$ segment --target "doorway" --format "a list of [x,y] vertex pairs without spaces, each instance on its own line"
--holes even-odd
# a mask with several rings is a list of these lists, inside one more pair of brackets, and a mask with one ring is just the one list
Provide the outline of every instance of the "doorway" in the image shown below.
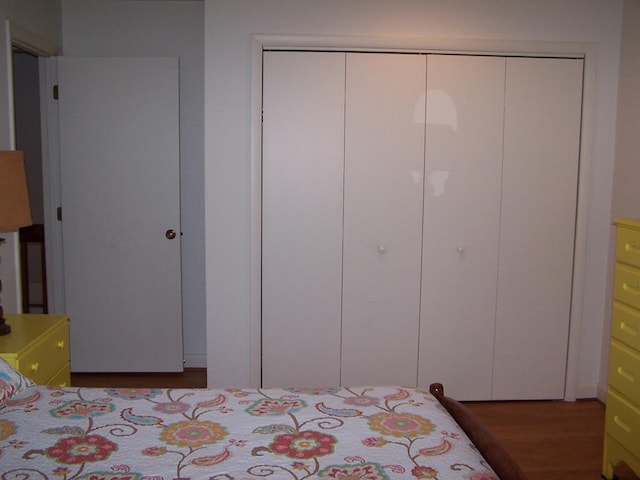
[[38,57],[17,47],[12,47],[15,135],[16,149],[24,152],[24,156],[33,225],[21,228],[19,233],[20,251],[21,295],[23,313],[49,313],[48,303],[44,224],[42,145],[42,136],[40,106],[40,81]]

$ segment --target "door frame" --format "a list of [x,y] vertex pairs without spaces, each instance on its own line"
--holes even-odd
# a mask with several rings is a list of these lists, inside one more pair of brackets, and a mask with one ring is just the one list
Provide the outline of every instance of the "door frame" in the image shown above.
[[[61,252],[61,243],[57,249],[54,241],[55,232],[47,231],[52,227],[57,227],[48,214],[52,210],[48,191],[50,186],[49,175],[50,170],[48,146],[50,138],[47,128],[47,103],[43,100],[48,96],[44,74],[44,63],[46,58],[58,55],[59,49],[55,44],[9,20],[4,20],[4,31],[6,36],[3,40],[6,55],[11,59],[11,47],[16,47],[39,58],[40,107],[42,146],[43,190],[45,219],[45,249],[50,252]],[[0,71],[0,87],[6,95],[1,99],[8,118],[2,120],[5,125],[0,133],[1,148],[15,150],[15,129],[13,79],[13,66],[10,62],[7,71]],[[9,286],[9,291],[14,293],[15,311],[20,312],[22,307],[21,296],[21,286],[19,242],[17,233],[4,234],[7,239],[7,244],[3,252],[4,262],[10,266],[14,273],[12,277],[15,283],[9,285],[5,278],[4,287]],[[57,301],[56,291],[58,285],[64,285],[60,282],[62,270],[55,265],[58,254],[47,255],[47,284],[51,312],[64,310]]]
[[578,177],[578,192],[576,218],[572,289],[564,399],[573,402],[578,396],[578,371],[586,263],[591,171],[592,165],[595,112],[596,66],[597,45],[591,43],[499,41],[476,39],[367,37],[287,35],[252,35],[251,82],[250,169],[250,307],[250,379],[253,385],[259,386],[261,375],[261,211],[262,113],[262,54],[264,49],[298,50],[321,50],[347,51],[444,53],[478,55],[569,57],[584,58],[582,116]]

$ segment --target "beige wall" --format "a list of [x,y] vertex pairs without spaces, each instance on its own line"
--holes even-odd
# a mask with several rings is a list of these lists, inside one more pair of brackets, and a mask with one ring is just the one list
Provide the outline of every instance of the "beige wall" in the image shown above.
[[625,0],[624,9],[620,63],[619,90],[619,97],[616,130],[616,142],[612,204],[612,216],[619,216],[640,218],[640,27],[640,2],[636,0]]
[[[618,217],[640,218],[640,46],[640,2],[636,0],[624,0],[624,6],[621,42],[618,102],[613,185],[612,194],[611,219]],[[602,349],[602,368],[600,372],[600,384],[606,386],[609,345],[610,323],[610,314],[612,307],[612,286],[613,278],[616,229],[611,225],[610,230],[609,266],[608,275],[607,302]]]
[[0,19],[9,19],[14,23],[45,39],[48,42],[59,47],[62,43],[61,32],[61,0],[0,0]]

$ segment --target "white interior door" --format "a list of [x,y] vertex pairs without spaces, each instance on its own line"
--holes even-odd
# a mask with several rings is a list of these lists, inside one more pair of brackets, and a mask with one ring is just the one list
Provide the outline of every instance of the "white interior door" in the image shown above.
[[[71,367],[73,371],[181,371],[183,366],[181,303],[179,184],[178,63],[176,58],[58,58],[61,178],[66,306],[71,319]],[[176,233],[174,238],[166,234],[170,229]]]
[[564,393],[568,333],[570,316],[582,98],[582,59],[508,58],[507,64],[505,110],[504,159],[495,353],[493,380],[493,399],[541,399],[564,398]]
[[344,246],[342,345],[342,385],[415,385],[417,375],[420,290],[424,148],[426,56],[421,55],[348,53],[346,74],[345,145]]
[[433,382],[441,381],[455,398],[466,400],[488,400],[491,396],[491,390],[495,323],[500,217],[505,59],[500,57],[429,55],[427,67],[427,114],[425,167],[426,175],[425,187],[419,385],[426,387]]

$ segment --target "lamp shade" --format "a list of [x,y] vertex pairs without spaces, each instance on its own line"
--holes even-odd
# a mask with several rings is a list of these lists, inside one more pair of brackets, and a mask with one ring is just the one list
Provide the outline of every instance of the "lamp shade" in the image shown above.
[[24,168],[23,153],[19,151],[0,151],[0,233],[16,231],[21,227],[32,225],[25,170]]

